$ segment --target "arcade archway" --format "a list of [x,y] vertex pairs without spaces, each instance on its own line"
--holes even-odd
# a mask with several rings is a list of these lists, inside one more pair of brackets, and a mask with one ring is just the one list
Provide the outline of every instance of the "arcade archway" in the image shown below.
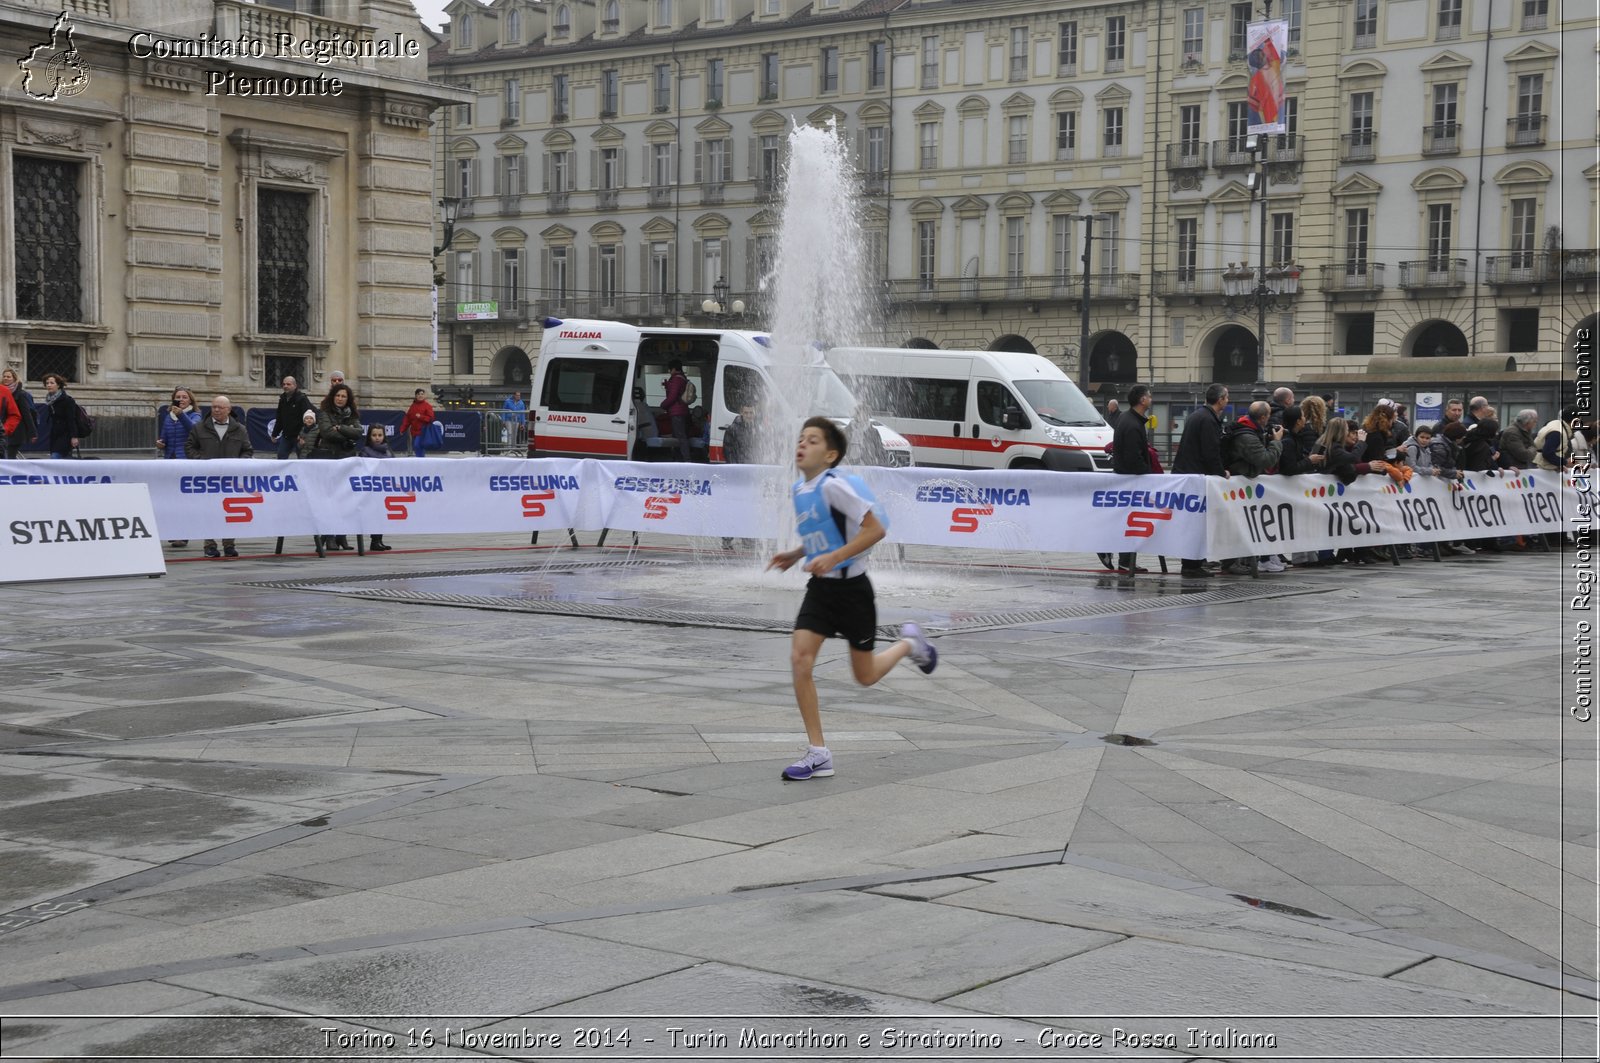
[[1132,383],[1138,380],[1138,352],[1134,344],[1124,333],[1109,330],[1091,340],[1088,377],[1090,381],[1098,383]]
[[529,388],[532,378],[532,363],[526,352],[519,347],[512,346],[501,349],[494,357],[491,369],[491,379],[496,386],[525,391]]
[[994,352],[1038,353],[1036,346],[1020,335],[1014,334],[1006,334],[997,338],[990,343],[987,349]]
[[1447,321],[1435,320],[1427,323],[1413,338],[1410,350],[1411,357],[1455,357],[1466,356],[1471,353],[1467,339],[1458,327]]
[[1213,341],[1211,353],[1211,378],[1213,382],[1227,384],[1249,384],[1256,379],[1259,354],[1259,345],[1255,334],[1245,327],[1234,325],[1222,330]]

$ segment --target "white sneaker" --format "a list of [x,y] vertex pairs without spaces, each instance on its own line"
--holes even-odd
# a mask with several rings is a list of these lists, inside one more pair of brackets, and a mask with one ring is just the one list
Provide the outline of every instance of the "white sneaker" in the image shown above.
[[919,626],[914,623],[905,623],[901,629],[901,635],[911,643],[910,657],[918,668],[925,674],[932,673],[937,666],[938,658],[938,651],[924,635]]
[[1259,563],[1259,571],[1270,573],[1280,573],[1286,571],[1288,567],[1275,557]]

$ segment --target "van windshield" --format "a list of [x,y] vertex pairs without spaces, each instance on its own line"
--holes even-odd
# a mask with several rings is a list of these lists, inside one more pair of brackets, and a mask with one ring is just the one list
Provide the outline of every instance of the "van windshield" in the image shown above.
[[794,402],[794,409],[802,416],[821,416],[847,420],[853,417],[857,401],[849,389],[832,368],[825,365],[789,366],[774,366],[770,369],[778,394]]
[[1015,387],[1044,422],[1050,425],[1095,427],[1104,426],[1105,422],[1088,398],[1069,381],[1043,379],[1013,380]]

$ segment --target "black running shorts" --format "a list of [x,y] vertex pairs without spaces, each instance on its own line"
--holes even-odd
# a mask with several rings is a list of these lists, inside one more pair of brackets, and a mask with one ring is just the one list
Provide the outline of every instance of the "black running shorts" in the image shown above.
[[874,589],[867,575],[840,579],[812,577],[807,585],[805,596],[794,625],[795,629],[814,632],[827,637],[843,637],[853,650],[870,651],[874,648],[877,624]]

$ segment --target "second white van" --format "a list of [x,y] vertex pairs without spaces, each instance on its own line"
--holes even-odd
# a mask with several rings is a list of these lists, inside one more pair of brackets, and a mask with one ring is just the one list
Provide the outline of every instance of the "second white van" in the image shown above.
[[918,465],[982,469],[1036,468],[1041,467],[1109,471],[1112,430],[1080,389],[1055,364],[1034,353],[843,347],[827,351],[828,361],[878,417],[908,439],[916,451]]

